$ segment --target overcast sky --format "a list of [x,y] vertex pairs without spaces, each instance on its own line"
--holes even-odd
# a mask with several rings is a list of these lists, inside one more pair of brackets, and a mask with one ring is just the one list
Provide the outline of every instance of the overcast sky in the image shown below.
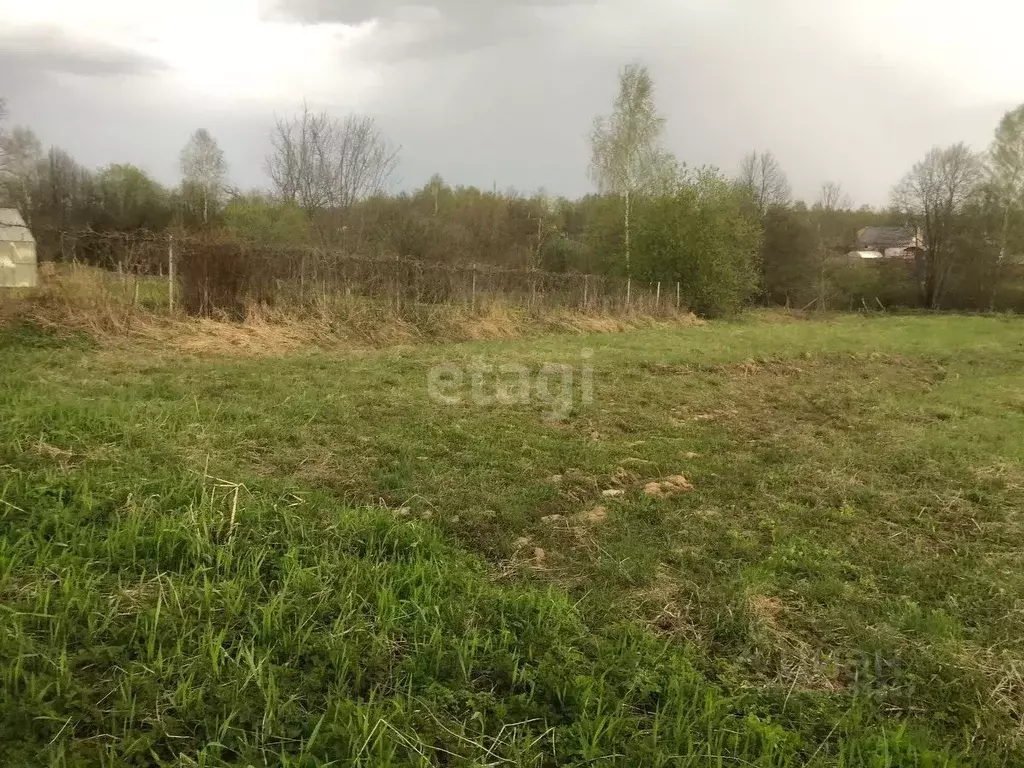
[[891,186],[930,146],[962,140],[982,150],[1002,113],[1024,100],[1024,4],[1014,0],[420,0],[421,5],[384,0],[0,0],[0,94],[8,98],[12,121],[32,126],[45,144],[61,145],[90,167],[125,161],[141,166],[167,184],[178,182],[178,153],[194,128],[207,127],[225,150],[233,182],[242,187],[264,186],[263,160],[273,116],[293,113],[303,101],[341,116],[351,111],[372,114],[402,151],[395,189],[421,185],[435,170],[451,183],[576,195],[587,192],[588,132],[594,116],[610,109],[619,67],[634,59],[650,65],[659,106],[667,118],[667,147],[689,165],[714,164],[733,174],[744,152],[771,148],[788,173],[796,195],[812,200],[822,180],[839,180],[857,203],[885,204]]

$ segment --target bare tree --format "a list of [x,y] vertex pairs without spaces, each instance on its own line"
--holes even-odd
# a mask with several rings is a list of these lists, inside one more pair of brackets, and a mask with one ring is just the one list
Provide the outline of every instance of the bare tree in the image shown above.
[[917,262],[920,297],[923,304],[930,308],[937,308],[946,282],[955,263],[955,253],[952,247],[958,217],[977,190],[982,177],[982,164],[977,156],[962,142],[946,148],[933,148],[922,161],[918,162],[894,189],[892,195],[893,206],[907,217],[908,222],[922,233],[925,247],[919,253]]
[[786,205],[791,201],[792,191],[786,175],[770,150],[760,153],[754,151],[743,158],[737,184],[748,191],[763,216],[769,207]]
[[675,175],[675,162],[671,155],[662,149],[660,142],[665,120],[657,111],[653,96],[653,82],[646,67],[638,62],[625,67],[619,74],[619,90],[611,115],[597,118],[591,135],[592,151],[590,174],[600,192],[622,195],[625,202],[624,220],[625,232],[625,274],[630,275],[630,230],[631,196],[640,193],[650,193],[667,186]]
[[816,206],[825,212],[832,213],[842,210],[849,210],[852,206],[851,198],[845,192],[840,183],[830,181],[822,184]]
[[360,200],[381,192],[397,166],[398,150],[391,147],[377,126],[374,118],[367,116],[349,115],[337,125],[338,134],[335,182],[337,193],[336,207],[345,210]]
[[311,216],[331,203],[333,176],[330,159],[334,153],[334,137],[331,118],[324,113],[312,114],[304,103],[301,115],[291,119],[278,119],[271,135],[272,152],[266,157],[266,169],[277,192],[284,199],[298,205]]
[[397,165],[399,150],[390,144],[371,116],[351,115],[341,120],[324,113],[312,113],[305,104],[301,113],[292,119],[278,119],[271,135],[272,150],[266,159],[266,168],[277,193],[283,198],[298,205],[311,217],[322,211],[331,209],[343,212],[360,200],[382,191]]
[[198,197],[203,225],[208,223],[210,205],[220,201],[225,185],[227,166],[223,153],[215,140],[206,129],[200,128],[195,131],[182,151],[180,161],[181,170],[183,177],[183,190],[187,196],[194,195]]

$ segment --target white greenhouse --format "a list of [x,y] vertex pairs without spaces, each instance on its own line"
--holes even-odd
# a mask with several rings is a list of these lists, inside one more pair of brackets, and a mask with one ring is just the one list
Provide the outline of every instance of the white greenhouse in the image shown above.
[[35,239],[18,211],[12,208],[0,208],[0,288],[9,287],[34,287],[37,283],[37,260]]

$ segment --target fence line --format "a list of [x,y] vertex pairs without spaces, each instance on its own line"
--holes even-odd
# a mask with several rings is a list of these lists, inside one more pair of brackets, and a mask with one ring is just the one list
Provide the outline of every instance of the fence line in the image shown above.
[[412,305],[459,304],[477,312],[497,303],[541,311],[561,308],[586,312],[611,314],[634,313],[671,315],[682,311],[677,284],[675,304],[662,301],[660,284],[639,282],[630,278],[577,273],[557,273],[534,269],[511,269],[488,265],[432,263],[397,257],[363,256],[340,251],[297,246],[278,246],[225,238],[172,236],[168,234],[77,231],[59,231],[59,250],[53,249],[62,261],[88,265],[136,277],[167,275],[167,308],[179,307],[192,314],[207,315],[218,312],[241,314],[250,303],[274,306],[321,306],[362,297],[385,301],[399,311]]

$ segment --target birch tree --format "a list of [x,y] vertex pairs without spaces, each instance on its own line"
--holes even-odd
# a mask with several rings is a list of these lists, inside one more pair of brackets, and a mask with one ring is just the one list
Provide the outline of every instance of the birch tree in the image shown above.
[[988,157],[988,177],[1000,205],[1002,221],[1001,225],[999,259],[1001,263],[1006,257],[1007,253],[1011,220],[1016,216],[1024,215],[1024,103],[1015,109],[1007,112],[999,124]]
[[631,214],[633,199],[636,195],[668,190],[675,175],[675,160],[660,146],[665,121],[655,107],[653,82],[646,66],[632,62],[619,73],[619,89],[611,114],[596,118],[591,136],[592,152],[590,175],[601,193],[610,193],[622,196],[624,200],[625,255],[625,272],[630,277],[631,265]]
[[195,131],[182,151],[180,163],[183,177],[183,191],[187,199],[193,197],[198,198],[198,207],[203,225],[208,224],[210,207],[220,202],[226,179],[227,167],[223,152],[215,140],[206,129],[200,128]]

